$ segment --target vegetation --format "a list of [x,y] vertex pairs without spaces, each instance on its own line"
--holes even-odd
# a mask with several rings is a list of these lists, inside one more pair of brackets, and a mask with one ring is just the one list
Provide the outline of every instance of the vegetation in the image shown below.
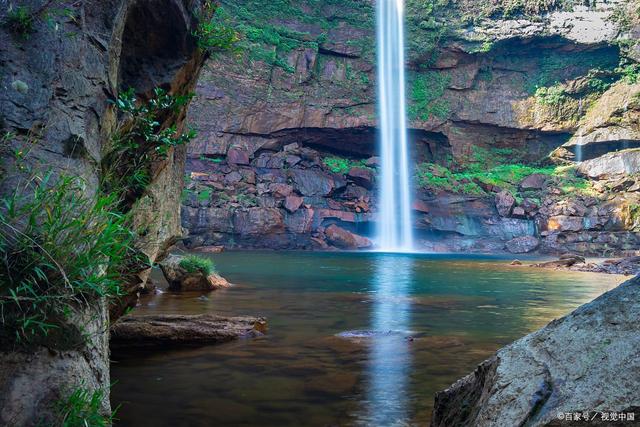
[[212,260],[195,255],[189,255],[180,260],[179,266],[184,269],[189,273],[194,273],[199,272],[206,276],[207,276],[215,272],[215,268],[214,264]]
[[443,98],[444,93],[450,82],[450,76],[446,73],[434,71],[427,71],[429,72],[417,74],[414,78],[411,86],[410,99],[411,103],[408,109],[409,115],[411,119],[416,119],[427,120],[433,117],[445,119],[450,115],[450,106],[448,101]]
[[93,392],[83,387],[79,387],[75,389],[63,400],[56,402],[56,411],[58,418],[58,425],[65,427],[107,427],[112,425],[115,420],[115,411],[109,415],[105,415],[101,413],[102,402],[108,398],[104,390],[100,389],[93,391]]
[[200,22],[193,34],[197,41],[198,47],[202,50],[211,53],[230,50],[236,45],[239,40],[239,34],[235,30],[218,5],[210,1],[206,1],[203,6],[203,12],[200,18]]
[[366,160],[355,160],[347,158],[339,157],[324,157],[323,162],[328,169],[332,172],[342,174],[347,174],[351,168],[357,167],[362,168],[369,168],[366,165]]
[[556,84],[556,85],[549,87],[540,87],[535,91],[535,97],[537,102],[543,105],[557,106],[567,99],[567,96],[563,85]]
[[182,108],[188,103],[192,96],[174,96],[159,88],[154,91],[154,97],[144,103],[138,103],[133,88],[123,92],[114,103],[119,112],[123,115],[122,125],[114,135],[112,149],[105,157],[102,164],[103,174],[102,188],[106,194],[117,194],[125,208],[142,194],[153,178],[151,168],[155,162],[166,159],[171,149],[189,142],[197,134],[192,129],[185,133],[178,132],[175,125],[167,125]]
[[62,176],[56,179],[50,173],[42,177],[36,176],[1,200],[0,221],[0,309],[3,328],[0,334],[0,341],[25,345],[45,343],[54,348],[68,348],[82,345],[85,341],[84,332],[71,322],[84,306],[91,305],[104,298],[116,298],[121,294],[120,283],[121,273],[136,260],[132,253],[133,234],[130,230],[128,218],[112,211],[117,201],[115,195],[98,197],[94,200],[86,196],[87,188],[81,179]]
[[34,31],[34,24],[35,18],[30,8],[26,6],[19,6],[10,9],[5,19],[5,25],[9,30],[23,38],[25,38]]
[[575,191],[586,193],[590,192],[590,182],[577,176],[573,167],[532,166],[521,163],[512,163],[516,158],[510,149],[495,149],[489,150],[478,147],[474,147],[472,154],[458,165],[454,165],[450,168],[432,163],[421,163],[416,166],[415,179],[419,187],[439,191],[482,196],[491,193],[486,190],[495,187],[510,191],[515,197],[520,198],[518,186],[523,179],[533,174],[542,174],[547,175],[555,181],[557,187],[567,193]]

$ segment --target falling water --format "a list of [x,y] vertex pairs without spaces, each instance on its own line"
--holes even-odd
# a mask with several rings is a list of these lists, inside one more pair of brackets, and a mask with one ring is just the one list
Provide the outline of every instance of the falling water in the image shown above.
[[404,7],[403,0],[378,0],[377,5],[378,86],[381,156],[380,217],[378,235],[379,245],[382,251],[398,252],[411,251],[413,247],[410,174],[408,146],[405,89],[404,19]]

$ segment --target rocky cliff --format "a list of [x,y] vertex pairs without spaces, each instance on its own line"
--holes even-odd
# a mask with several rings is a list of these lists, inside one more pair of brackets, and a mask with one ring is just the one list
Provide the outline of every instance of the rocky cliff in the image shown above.
[[436,395],[431,426],[551,426],[587,424],[594,425],[638,425],[638,412],[640,408],[640,396],[637,391],[640,371],[638,320],[640,313],[640,279],[636,278],[603,295],[566,316],[498,351],[495,356],[484,362],[471,374]]
[[[0,93],[0,125],[2,132],[2,197],[26,186],[25,179],[39,179],[51,171],[54,177],[63,175],[81,178],[84,186],[82,197],[93,199],[105,179],[103,167],[106,155],[113,150],[115,131],[125,125],[116,107],[117,96],[132,87],[139,100],[150,99],[158,86],[175,95],[185,95],[192,90],[204,59],[193,37],[201,2],[189,0],[159,0],[151,2],[120,0],[73,2],[32,1],[0,4],[0,78],[3,89]],[[22,346],[19,341],[0,350],[0,425],[54,425],[62,422],[57,411],[79,389],[78,402],[95,397],[102,415],[110,415],[109,392],[108,305],[104,300],[68,309],[86,340],[79,346],[58,345],[52,338],[43,346]],[[152,164],[146,188],[127,200],[125,209],[131,216],[136,232],[146,227],[135,242],[136,251],[154,263],[180,235],[179,199],[184,171],[186,146],[169,149],[163,159]],[[128,271],[127,290],[133,294],[144,281],[149,267],[145,266]],[[181,129],[185,114],[184,107],[164,117],[163,126],[176,125],[176,132]],[[2,276],[3,305],[8,300],[10,279]],[[113,314],[118,316],[126,300],[114,306]],[[3,330],[2,337],[19,333]],[[7,247],[2,246],[4,263]]]
[[[632,1],[582,3],[525,1],[475,2],[453,1],[407,2],[410,132],[416,169],[416,225],[424,247],[436,250],[504,250],[512,239],[530,238],[528,247],[549,251],[575,250],[595,254],[622,252],[638,246],[632,219],[603,223],[607,211],[630,212],[636,204],[635,184],[627,185],[628,195],[611,201],[612,192],[604,182],[576,181],[573,169],[530,193],[519,191],[523,173],[491,175],[497,167],[524,165],[534,168],[550,168],[549,153],[560,163],[591,159],[608,152],[640,146],[637,136],[637,18]],[[190,120],[201,132],[189,151],[188,169],[191,180],[184,195],[183,224],[190,232],[188,245],[217,244],[240,247],[306,248],[330,245],[325,229],[332,224],[359,235],[372,236],[376,202],[375,34],[373,2],[365,0],[342,2],[276,2],[268,7],[251,0],[228,0],[219,19],[232,23],[243,36],[241,53],[211,58],[200,80]],[[498,194],[506,189],[516,200],[505,215],[495,203]],[[552,217],[571,217],[572,227],[548,227]],[[562,206],[569,199],[581,207],[569,214]]]

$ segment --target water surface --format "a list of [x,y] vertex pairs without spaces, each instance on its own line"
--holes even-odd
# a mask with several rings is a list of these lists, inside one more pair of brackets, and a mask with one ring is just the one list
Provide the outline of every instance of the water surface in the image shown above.
[[508,266],[508,260],[486,257],[329,253],[265,252],[231,252],[213,256],[219,271],[237,286],[201,297],[199,293],[165,294],[144,298],[138,313],[211,313],[225,315],[260,315],[268,317],[270,332],[263,338],[207,347],[113,354],[112,371],[112,404],[121,404],[118,426],[327,426],[344,425],[391,426],[424,425],[428,423],[435,393],[469,372],[500,347],[540,327],[622,282],[622,277]]

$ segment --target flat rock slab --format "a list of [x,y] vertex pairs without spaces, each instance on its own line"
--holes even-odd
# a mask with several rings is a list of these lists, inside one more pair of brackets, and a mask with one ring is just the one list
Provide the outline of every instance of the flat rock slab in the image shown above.
[[[541,426],[582,425],[582,423],[563,423],[558,414],[590,412],[591,416],[598,412],[635,413],[636,421],[625,425],[638,425],[640,410],[640,276],[608,292],[564,317],[498,351],[495,356],[481,364],[475,371],[436,395],[431,427],[468,426]],[[584,425],[621,425],[605,422]]]
[[250,338],[260,336],[266,333],[267,329],[266,319],[261,317],[226,317],[204,314],[206,315],[162,315],[128,316],[122,318],[111,327],[111,338],[110,343],[112,348],[150,347],[164,345],[199,345],[220,343],[242,338]]

